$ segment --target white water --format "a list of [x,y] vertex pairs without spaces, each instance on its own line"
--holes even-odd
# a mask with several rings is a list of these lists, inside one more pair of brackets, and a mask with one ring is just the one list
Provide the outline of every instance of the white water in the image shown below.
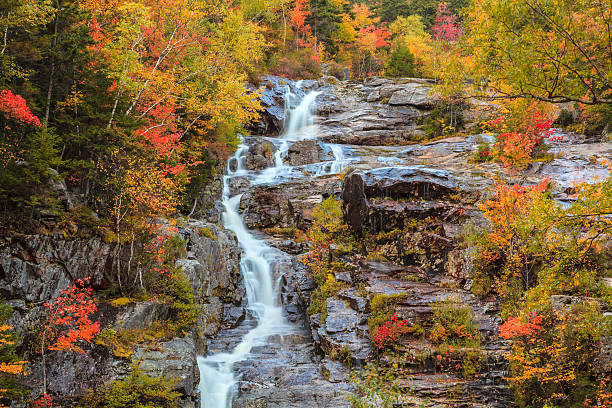
[[[236,347],[230,353],[220,353],[197,359],[200,372],[200,388],[202,400],[201,408],[231,408],[234,390],[237,378],[233,370],[234,363],[246,359],[254,346],[264,344],[269,336],[289,333],[292,329],[282,316],[282,308],[277,304],[278,292],[271,268],[271,263],[276,255],[272,248],[249,232],[239,212],[241,195],[230,197],[229,181],[232,177],[249,175],[249,171],[244,168],[244,156],[249,148],[243,144],[237,150],[234,155],[228,162],[227,174],[224,178],[223,195],[223,204],[225,208],[223,219],[225,227],[234,232],[243,251],[240,265],[244,280],[247,294],[247,307],[256,321],[256,326],[247,333]],[[287,88],[285,99],[287,109],[285,126],[286,130],[280,140],[280,146],[275,155],[275,166],[260,173],[252,180],[252,184],[273,183],[278,177],[292,171],[291,167],[284,165],[283,159],[292,141],[316,137],[316,129],[314,123],[315,99],[319,92],[310,92],[298,103],[295,95]]]
[[321,92],[313,91],[305,95],[301,101],[287,86],[284,99],[286,108],[284,130],[282,136],[276,140],[277,150],[274,156],[274,161],[275,165],[262,171],[251,181],[251,185],[264,184],[274,182],[279,176],[291,174],[291,168],[283,163],[283,159],[286,155],[292,143],[299,140],[310,139],[316,138],[315,112],[316,108],[316,98]]

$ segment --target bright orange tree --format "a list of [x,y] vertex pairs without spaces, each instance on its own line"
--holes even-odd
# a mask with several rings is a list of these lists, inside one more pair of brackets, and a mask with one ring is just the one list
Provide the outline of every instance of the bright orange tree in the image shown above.
[[92,322],[90,318],[97,309],[93,295],[93,290],[88,285],[89,279],[79,279],[65,290],[60,291],[60,295],[51,302],[44,305],[46,309],[48,322],[43,331],[41,346],[43,375],[43,406],[49,406],[47,390],[46,363],[45,357],[47,349],[56,351],[61,350],[85,353],[79,344],[83,342],[89,343],[100,331],[100,322]]
[[532,245],[535,242],[541,242],[549,231],[547,222],[542,216],[546,214],[546,209],[553,205],[544,194],[548,185],[548,180],[544,180],[539,185],[522,187],[518,185],[510,186],[500,183],[495,186],[495,194],[493,198],[484,202],[480,207],[486,217],[491,223],[491,230],[486,233],[486,239],[482,241],[482,251],[478,261],[478,267],[497,277],[494,283],[495,291],[503,297],[509,296],[518,280],[522,289],[526,289],[535,283],[535,278],[531,264],[535,255],[541,251]]
[[[561,207],[546,191],[546,180],[539,185],[525,187],[500,184],[496,187],[496,194],[480,206],[491,225],[477,240],[480,251],[475,263],[475,291],[482,294],[493,293],[500,296],[503,303],[502,315],[508,320],[499,328],[501,336],[512,341],[512,349],[508,356],[511,369],[507,380],[515,391],[520,406],[544,407],[555,406],[563,407],[590,406],[596,401],[604,406],[609,400],[610,387],[605,374],[595,369],[600,341],[605,337],[612,335],[612,318],[603,313],[601,306],[609,299],[610,290],[601,279],[606,276],[606,244],[612,237],[612,176],[600,182],[577,184],[573,204]],[[563,295],[561,299],[573,299],[570,304],[554,301],[556,295]]]
[[[24,374],[26,361],[19,361],[14,353],[14,349],[16,336],[12,330],[14,328],[6,323],[0,324],[0,351],[6,359],[6,361],[0,361],[0,373],[11,376],[19,376]],[[3,389],[0,389],[0,401],[5,394],[7,390]],[[7,408],[1,402],[0,403],[0,408]],[[8,348],[8,354],[6,352]]]
[[489,150],[487,147],[487,154],[483,157],[483,161],[494,159],[499,160],[504,166],[508,172],[516,172],[525,169],[533,159],[540,157],[547,151],[545,141],[551,137],[553,132],[551,130],[552,120],[533,102],[525,106],[521,105],[513,108],[519,113],[513,113],[509,110],[495,119],[490,121],[485,124],[486,129],[496,134],[497,143]]

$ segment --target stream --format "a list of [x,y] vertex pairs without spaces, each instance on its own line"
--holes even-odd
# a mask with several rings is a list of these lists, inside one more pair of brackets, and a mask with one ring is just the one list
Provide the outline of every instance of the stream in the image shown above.
[[[285,98],[285,126],[281,138],[268,138],[278,149],[275,154],[273,166],[259,172],[245,170],[244,161],[248,148],[243,142],[229,160],[223,182],[223,192],[222,201],[224,206],[223,221],[225,227],[235,233],[243,253],[240,265],[247,295],[247,308],[252,318],[242,324],[251,327],[232,351],[198,357],[198,365],[200,373],[200,390],[202,398],[201,408],[230,408],[234,399],[238,377],[234,371],[234,364],[247,359],[253,347],[265,345],[268,338],[275,335],[282,336],[292,333],[293,327],[283,316],[282,306],[279,305],[279,282],[275,281],[272,265],[279,258],[279,253],[268,245],[265,241],[254,236],[246,226],[239,211],[242,194],[230,196],[230,180],[235,177],[248,177],[252,186],[266,184],[272,185],[297,176],[293,168],[284,164],[283,160],[291,144],[298,140],[315,139],[317,135],[315,122],[316,98],[321,92],[313,91],[307,93],[300,99],[287,87]],[[341,146],[330,144],[323,145],[333,153],[334,161],[311,164],[309,171],[316,176],[340,173],[346,166],[348,161]]]

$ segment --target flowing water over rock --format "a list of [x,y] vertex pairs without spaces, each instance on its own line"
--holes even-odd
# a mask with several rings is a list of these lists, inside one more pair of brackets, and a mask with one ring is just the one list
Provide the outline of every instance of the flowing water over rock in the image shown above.
[[[407,406],[498,408],[512,406],[510,394],[505,384],[507,344],[498,337],[500,305],[493,299],[481,299],[470,293],[471,253],[460,246],[463,226],[469,222],[479,226],[484,220],[476,204],[491,193],[491,173],[504,173],[497,163],[473,164],[467,159],[483,140],[491,141],[491,135],[456,137],[416,144],[424,136],[421,121],[439,101],[429,96],[432,84],[423,80],[396,80],[373,78],[360,83],[348,82],[333,86],[313,81],[294,82],[270,76],[262,98],[267,116],[256,129],[266,129],[262,135],[246,137],[230,161],[223,181],[224,226],[235,233],[243,252],[241,267],[247,294],[247,318],[240,324],[230,324],[207,343],[208,356],[198,358],[202,408],[262,408],[349,407],[346,396],[352,389],[347,379],[348,369],[337,360],[338,350],[346,350],[345,362],[357,367],[373,356],[367,325],[372,298],[379,295],[402,295],[395,308],[402,318],[427,329],[431,323],[433,302],[451,298],[471,307],[482,338],[484,370],[468,380],[456,372],[441,372],[436,368],[437,346],[426,336],[400,342],[398,349],[415,358],[404,367],[410,374],[396,383],[405,390]],[[357,231],[383,236],[393,231],[402,232],[378,247],[380,259],[343,259],[354,267],[352,271],[334,273],[343,289],[327,300],[327,316],[305,314],[314,284],[296,255],[308,250],[282,229],[307,229],[312,221],[312,209],[330,195],[339,198],[342,204],[345,220]],[[557,157],[550,162],[532,165],[516,182],[536,183],[550,176],[553,196],[561,201],[571,198],[571,181],[590,181],[609,174],[601,159],[612,154],[612,143],[586,144],[569,140],[550,144]],[[463,112],[469,127],[482,119],[483,104],[477,101]],[[416,224],[427,219],[426,229],[409,230]],[[341,183],[337,174],[348,172]],[[271,129],[279,130],[275,138]]]
[[[243,251],[242,259],[240,264],[246,287],[248,307],[250,319],[239,328],[238,333],[244,331],[244,335],[238,344],[227,343],[234,349],[217,353],[206,357],[199,357],[198,362],[201,380],[200,387],[202,398],[202,408],[224,408],[231,407],[235,396],[235,387],[239,379],[234,370],[234,364],[249,360],[254,349],[261,348],[274,341],[284,344],[287,336],[295,333],[297,329],[289,324],[280,305],[279,280],[273,270],[274,263],[282,262],[283,255],[269,246],[265,240],[255,237],[248,229],[239,211],[242,194],[231,196],[230,185],[233,179],[246,176],[252,186],[262,184],[274,184],[286,178],[291,178],[294,170],[283,162],[291,142],[316,138],[316,133],[314,121],[315,100],[319,92],[314,91],[307,94],[299,101],[287,86],[285,101],[287,107],[285,131],[281,138],[271,140],[277,148],[274,157],[273,166],[265,169],[257,174],[253,174],[245,168],[245,155],[248,147],[242,143],[228,163],[227,173],[224,177],[223,200],[224,209],[223,220],[225,227],[234,232]],[[328,164],[326,172],[322,166],[317,173],[339,172],[343,168],[345,161],[342,149],[336,146],[329,146],[337,159]],[[290,345],[296,339],[288,339]],[[269,340],[274,336],[276,340]]]

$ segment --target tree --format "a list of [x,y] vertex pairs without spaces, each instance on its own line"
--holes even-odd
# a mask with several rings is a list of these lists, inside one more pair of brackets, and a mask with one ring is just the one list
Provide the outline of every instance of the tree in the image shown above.
[[388,61],[385,70],[385,75],[396,77],[404,76],[405,77],[416,77],[415,64],[415,57],[404,44],[400,44],[394,48]]
[[92,289],[87,287],[88,279],[77,281],[66,289],[60,292],[59,296],[50,303],[45,303],[48,322],[43,331],[41,345],[43,380],[43,398],[44,406],[49,406],[47,390],[46,361],[46,350],[61,350],[85,353],[78,343],[83,342],[89,343],[100,330],[100,322],[91,322],[90,317],[97,309]]
[[14,380],[16,376],[22,376],[25,372],[25,365],[27,362],[22,360],[17,356],[16,347],[20,339],[15,334],[12,327],[6,322],[13,316],[13,309],[5,303],[1,303],[0,306],[0,408],[6,408],[1,400],[6,398],[15,400],[20,393],[20,391],[16,385]]
[[337,35],[337,39],[340,49],[338,57],[342,60],[350,61],[357,76],[363,76],[368,74],[372,74],[379,69],[378,65],[382,59],[381,50],[389,47],[388,41],[391,36],[391,34],[385,25],[380,23],[380,19],[373,14],[367,5],[363,4],[354,4],[352,10],[352,14],[343,14]]
[[389,26],[390,30],[393,35],[393,46],[397,48],[404,46],[414,55],[418,72],[427,75],[431,75],[432,68],[434,64],[433,60],[435,56],[433,39],[430,34],[426,32],[424,24],[421,17],[417,15],[411,15],[407,17],[399,17]]
[[461,34],[461,31],[457,24],[457,16],[450,13],[444,3],[439,2],[434,26],[432,28],[434,38],[446,45],[447,44],[456,42],[459,38]]
[[514,97],[527,96],[555,103],[575,101],[586,104],[612,104],[610,71],[612,54],[610,27],[612,23],[612,5],[609,1],[531,0],[512,2],[501,0],[475,0],[470,8],[468,23],[469,41],[474,53],[476,65],[473,75],[475,79],[487,78],[490,87],[500,95]]

